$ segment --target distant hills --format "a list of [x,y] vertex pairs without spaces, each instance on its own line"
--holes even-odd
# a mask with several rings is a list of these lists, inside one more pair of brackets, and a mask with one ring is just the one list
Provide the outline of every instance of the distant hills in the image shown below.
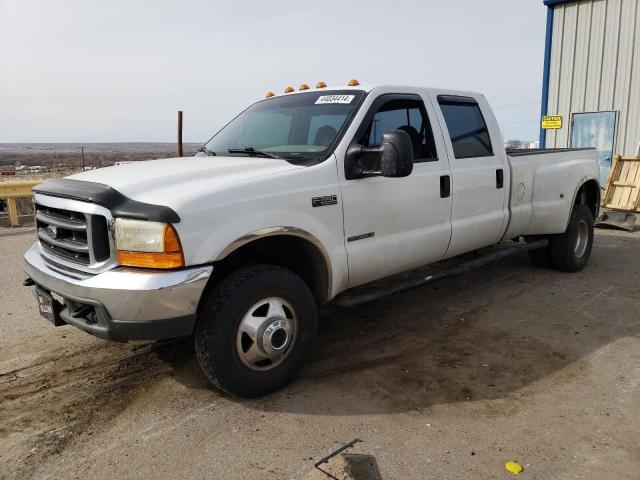
[[[93,166],[97,167],[106,166],[122,161],[134,161],[173,157],[177,156],[177,147],[175,143],[146,142],[128,142],[124,143],[0,143],[0,165],[31,166],[39,165],[47,167],[77,167],[82,165],[82,151],[80,147],[84,147],[85,166]],[[201,145],[194,143],[184,143],[184,156],[192,156]]]

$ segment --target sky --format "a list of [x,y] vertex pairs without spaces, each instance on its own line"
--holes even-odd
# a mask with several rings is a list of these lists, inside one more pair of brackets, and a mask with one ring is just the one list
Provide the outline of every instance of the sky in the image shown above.
[[177,110],[184,110],[184,141],[203,143],[238,113],[269,91],[281,92],[285,86],[324,81],[331,86],[342,86],[353,77],[366,84],[396,84],[470,90],[484,93],[494,107],[505,138],[536,139],[538,134],[546,12],[541,0],[403,0],[387,1],[357,0],[341,1],[153,0],[0,0],[0,142],[81,142],[176,141]]

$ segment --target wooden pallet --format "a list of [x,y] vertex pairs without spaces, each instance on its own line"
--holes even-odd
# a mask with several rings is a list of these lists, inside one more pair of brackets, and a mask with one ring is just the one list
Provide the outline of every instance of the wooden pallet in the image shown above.
[[614,162],[610,172],[607,185],[602,202],[602,207],[614,210],[632,212],[640,212],[640,157],[623,157],[618,155],[614,158]]

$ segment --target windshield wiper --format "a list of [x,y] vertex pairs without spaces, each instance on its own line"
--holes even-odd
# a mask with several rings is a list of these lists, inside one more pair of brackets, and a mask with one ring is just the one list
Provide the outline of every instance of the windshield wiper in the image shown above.
[[243,148],[236,148],[228,149],[228,153],[241,153],[246,154],[249,156],[263,157],[266,158],[280,159],[282,158],[272,154],[261,150],[257,150],[253,147],[245,147]]
[[201,152],[206,154],[210,156],[216,156],[216,153],[210,150],[208,150],[204,145],[197,150],[197,152]]

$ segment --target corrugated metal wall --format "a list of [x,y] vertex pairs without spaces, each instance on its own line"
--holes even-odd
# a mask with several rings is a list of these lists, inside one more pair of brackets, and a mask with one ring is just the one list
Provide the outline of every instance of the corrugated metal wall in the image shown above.
[[615,110],[618,114],[614,154],[632,155],[640,143],[640,0],[581,0],[555,6],[554,12],[548,105],[547,110],[549,115],[563,115],[564,126],[559,130],[547,130],[546,148],[570,146],[571,113]]

